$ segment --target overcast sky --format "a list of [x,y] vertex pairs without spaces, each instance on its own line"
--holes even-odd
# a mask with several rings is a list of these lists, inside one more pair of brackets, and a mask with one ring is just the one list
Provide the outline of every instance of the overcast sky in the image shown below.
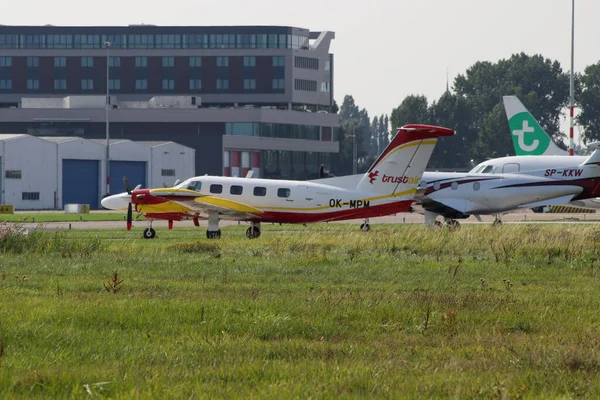
[[[477,61],[496,61],[522,51],[558,60],[566,72],[570,67],[571,0],[372,0],[361,2],[353,0],[303,0],[298,2],[279,0],[173,0],[169,1],[107,0],[96,2],[85,2],[81,0],[3,0],[0,4],[0,25],[124,25],[141,23],[163,25],[283,25],[303,27],[312,31],[331,30],[337,34],[331,49],[335,56],[335,97],[339,104],[345,94],[352,94],[359,106],[367,108],[371,116],[390,112],[409,94],[424,94],[432,101],[440,97],[445,89],[447,69],[452,80]],[[575,71],[582,71],[586,66],[600,61],[600,0],[576,0],[576,26]]]

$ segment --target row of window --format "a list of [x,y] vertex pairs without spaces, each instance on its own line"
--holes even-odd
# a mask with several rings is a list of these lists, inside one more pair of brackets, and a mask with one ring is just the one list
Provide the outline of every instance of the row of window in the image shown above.
[[317,90],[317,81],[312,80],[300,79],[295,79],[294,84],[295,90],[306,91],[316,92]]
[[121,34],[113,35],[79,34],[72,35],[66,34],[27,34],[23,35],[11,34],[0,34],[0,49],[10,48],[15,49],[96,49],[105,48],[107,42],[111,48],[126,49],[175,49],[204,48],[217,49],[232,48],[255,49],[278,48],[309,49],[309,37],[285,34]]
[[317,70],[319,69],[319,59],[315,58],[303,57],[299,56],[295,56],[294,59],[294,66],[298,68]]
[[226,135],[241,136],[252,136],[310,140],[326,140],[331,141],[331,134],[328,130],[329,137],[325,137],[325,131],[322,139],[320,136],[319,126],[315,125],[304,125],[286,124],[266,123],[237,122],[233,123],[226,123]]
[[[232,195],[242,195],[244,191],[244,187],[240,185],[231,185],[228,192]],[[263,197],[267,195],[267,188],[260,186],[254,186],[253,189],[253,195],[259,197]],[[212,194],[223,194],[223,185],[219,184],[211,184],[208,191]],[[291,189],[287,188],[277,188],[277,197],[284,198],[289,198],[291,194]],[[188,186],[189,190],[201,191],[202,182],[196,181],[197,182],[191,182]]]
[[[90,56],[84,56],[79,58],[81,67],[94,67],[94,57]],[[189,56],[189,67],[196,68],[202,66],[202,56]],[[162,59],[162,67],[171,68],[175,66],[175,57],[171,56],[164,56]],[[27,59],[27,68],[39,68],[39,56],[29,56]],[[243,56],[243,63],[244,67],[256,67],[256,56]],[[285,57],[281,56],[275,56],[271,58],[273,67],[285,67]],[[54,59],[54,68],[61,68],[66,67],[66,56],[56,56]],[[217,67],[229,67],[229,56],[217,56],[216,61]],[[135,59],[135,67],[147,67],[148,61],[146,56],[137,56]],[[121,57],[117,56],[109,56],[109,67],[121,67]],[[0,67],[12,67],[12,56],[2,56],[0,59]]]
[[[200,91],[202,88],[202,79],[189,79],[187,88],[191,91]],[[67,79],[54,79],[54,90],[67,90]],[[162,90],[175,90],[175,79],[162,79]],[[94,79],[82,79],[80,89],[83,90],[94,90]],[[27,90],[40,90],[40,84],[39,79],[27,79]],[[219,90],[229,90],[229,80],[220,78],[216,80],[216,88]],[[135,90],[147,90],[148,84],[147,79],[135,79]],[[244,79],[243,84],[244,90],[256,90],[256,79]],[[282,79],[274,79],[272,82],[272,90],[285,90],[285,81]],[[0,90],[12,90],[13,86],[11,79],[0,79]],[[109,90],[121,90],[120,79],[109,79]]]

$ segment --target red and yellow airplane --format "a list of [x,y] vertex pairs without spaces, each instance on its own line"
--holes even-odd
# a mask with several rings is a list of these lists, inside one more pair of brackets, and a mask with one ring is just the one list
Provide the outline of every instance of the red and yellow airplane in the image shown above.
[[132,205],[149,220],[149,226],[144,231],[144,238],[155,238],[155,232],[152,228],[152,220],[168,220],[170,230],[175,220],[192,219],[197,227],[200,219],[208,219],[207,238],[220,238],[219,219],[245,221],[251,223],[246,233],[248,238],[259,238],[261,223],[309,223],[335,221],[364,218],[366,222],[360,226],[362,230],[369,230],[368,218],[408,211],[427,164],[439,137],[455,135],[453,130],[435,126],[412,124],[400,128],[390,143],[365,174],[305,181],[299,181],[209,176],[193,177],[171,188],[145,189],[135,188],[132,192],[126,182],[127,192],[106,197],[101,202],[106,209],[121,210],[127,209],[127,230],[131,229],[132,219]]

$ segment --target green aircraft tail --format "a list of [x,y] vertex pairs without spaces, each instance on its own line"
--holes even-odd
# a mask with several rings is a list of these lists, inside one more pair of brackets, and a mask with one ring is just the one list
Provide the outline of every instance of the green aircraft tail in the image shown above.
[[558,147],[541,127],[535,119],[516,96],[504,96],[503,99],[506,113],[513,141],[516,156],[527,155],[568,155],[568,152]]

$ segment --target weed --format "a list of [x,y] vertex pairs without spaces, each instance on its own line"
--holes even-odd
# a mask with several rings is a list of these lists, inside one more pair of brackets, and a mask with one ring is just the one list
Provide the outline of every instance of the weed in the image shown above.
[[119,274],[116,270],[115,271],[110,277],[107,282],[106,281],[103,285],[107,292],[111,293],[115,293],[115,294],[120,291],[123,280]]

